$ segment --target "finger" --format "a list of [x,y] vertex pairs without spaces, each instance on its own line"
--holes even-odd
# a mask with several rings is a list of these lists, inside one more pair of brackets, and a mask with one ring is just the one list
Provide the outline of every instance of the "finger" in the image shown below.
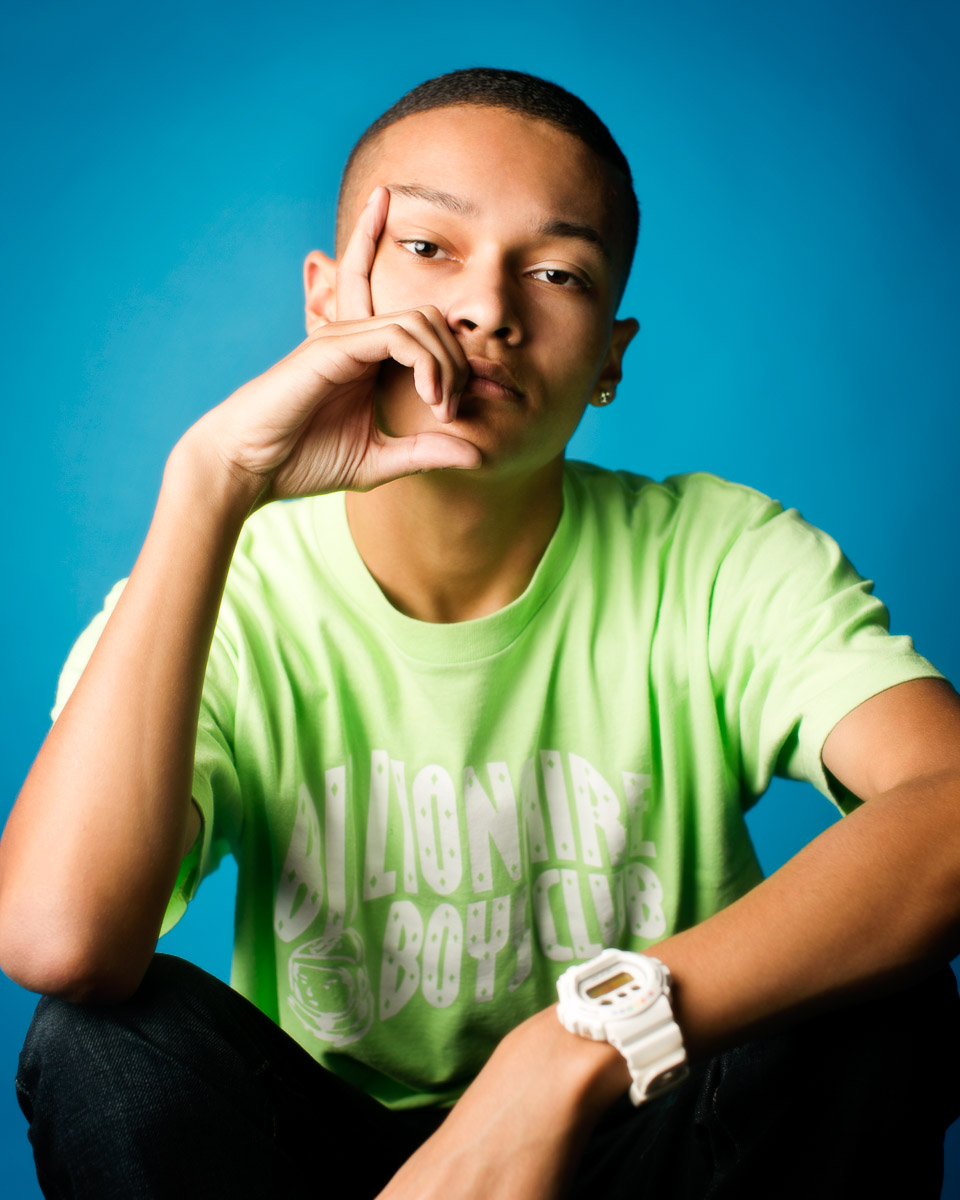
[[384,187],[376,187],[359,216],[337,268],[336,321],[357,320],[373,316],[373,309],[369,282],[379,238],[384,226],[389,202],[389,191]]
[[417,309],[390,317],[345,326],[328,326],[301,345],[300,364],[336,385],[348,384],[361,376],[369,365],[391,359],[413,371],[415,389],[422,400],[443,419],[440,411],[445,402],[444,378],[451,379],[457,371],[445,342],[425,315]]
[[413,329],[400,325],[387,326],[385,347],[387,354],[383,357],[389,357],[401,365],[412,369],[414,386],[418,395],[442,421],[445,399],[443,389],[443,362],[447,357],[443,344],[425,320],[415,321]]
[[476,469],[482,465],[482,454],[476,446],[456,436],[439,432],[410,435],[396,438],[381,434],[381,441],[371,444],[358,486],[368,488],[408,475],[442,469]]
[[[426,363],[422,377],[415,376],[418,394],[431,406],[438,421],[447,422],[453,419],[460,394],[468,378],[469,367],[461,347],[441,312],[433,305],[398,315],[397,322],[432,355],[431,376],[436,384],[432,388],[427,384]],[[426,386],[419,386],[421,377]]]
[[469,376],[469,365],[461,345],[440,310],[434,306],[428,305],[419,310],[426,319],[444,352],[437,355],[441,370],[441,402],[433,414],[443,421],[450,421],[455,417],[460,398]]

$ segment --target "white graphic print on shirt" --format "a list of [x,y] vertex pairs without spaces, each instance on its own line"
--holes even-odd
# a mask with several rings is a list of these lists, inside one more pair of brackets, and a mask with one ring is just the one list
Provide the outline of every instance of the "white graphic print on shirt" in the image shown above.
[[[619,793],[583,756],[546,749],[523,764],[518,792],[506,762],[488,762],[483,770],[465,766],[459,795],[450,772],[437,764],[416,771],[408,787],[406,765],[383,750],[372,750],[365,821],[349,788],[346,765],[325,770],[322,805],[301,785],[293,831],[276,890],[273,929],[283,944],[312,933],[289,957],[289,1004],[307,1031],[338,1047],[362,1039],[376,1016],[382,1022],[398,1014],[418,992],[433,1008],[448,1008],[467,987],[478,1004],[518,988],[531,971],[533,936],[546,957],[558,962],[587,959],[617,941],[626,928],[632,936],[654,941],[665,932],[662,885],[649,860],[656,857],[656,845],[642,835],[650,776],[621,770]],[[362,882],[348,878],[351,846],[357,846],[362,838]],[[385,910],[378,922],[366,917]]]

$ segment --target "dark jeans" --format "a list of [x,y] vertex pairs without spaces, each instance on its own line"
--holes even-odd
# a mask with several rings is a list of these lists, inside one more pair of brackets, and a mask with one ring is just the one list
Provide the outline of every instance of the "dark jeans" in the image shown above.
[[[47,997],[40,1001],[21,1056],[17,1087],[45,1196],[126,1200],[144,1197],[373,1197],[400,1164],[440,1123],[442,1111],[390,1112],[323,1069],[268,1018],[218,980],[182,960],[158,954],[134,998],[118,1006],[79,1006]],[[635,1110],[625,1097],[599,1122],[570,1191],[575,1197],[702,1198],[882,1197],[935,1198],[940,1194],[943,1130],[960,1113],[960,1005],[952,973],[943,971],[907,991],[808,1021],[787,1034],[757,1040],[695,1066],[687,1083],[666,1097]]]

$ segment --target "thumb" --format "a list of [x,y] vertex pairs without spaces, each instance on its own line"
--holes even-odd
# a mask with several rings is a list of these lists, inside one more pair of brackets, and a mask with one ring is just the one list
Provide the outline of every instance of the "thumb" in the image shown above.
[[398,437],[382,436],[382,440],[371,446],[360,486],[373,486],[413,474],[447,468],[458,469],[476,469],[482,465],[481,451],[471,443],[451,435],[430,432]]

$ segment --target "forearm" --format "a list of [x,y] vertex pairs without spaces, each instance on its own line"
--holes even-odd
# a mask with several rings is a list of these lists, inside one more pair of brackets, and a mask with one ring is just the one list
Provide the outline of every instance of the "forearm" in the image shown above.
[[535,1014],[507,1035],[435,1134],[413,1155],[381,1194],[382,1200],[437,1200],[451,1196],[495,1196],[502,1200],[556,1200],[569,1180],[597,1118],[631,1083],[622,1057],[608,1045],[576,1037],[562,1028],[552,1007]]
[[912,782],[875,797],[821,835],[750,893],[700,925],[666,940],[652,950],[669,965],[676,981],[675,1009],[691,1056],[702,1057],[759,1032],[785,1026],[807,1015],[899,984],[948,959],[960,950],[960,863],[958,821],[960,810],[960,776],[954,773]]
[[[700,1059],[765,1032],[783,1028],[810,1015],[905,983],[960,951],[960,858],[957,829],[960,810],[960,777],[952,773],[907,784],[876,797],[822,834],[777,872],[737,902],[693,928],[664,940],[649,951],[669,965],[674,981],[671,1000],[690,1059]],[[582,1050],[582,1040],[570,1034],[555,1047],[558,1083],[577,1062],[579,1084],[569,1092],[570,1112],[590,1115],[630,1087],[623,1059],[608,1046],[589,1043],[592,1056]],[[551,1007],[541,1018],[557,1020]]]
[[170,456],[149,534],[126,587],[75,690],[43,746],[13,810],[0,845],[0,951],[3,970],[26,987],[78,997],[121,995],[135,988],[151,956],[190,828],[192,763],[203,678],[225,578],[239,531],[253,498],[205,450],[199,439],[187,435]]

